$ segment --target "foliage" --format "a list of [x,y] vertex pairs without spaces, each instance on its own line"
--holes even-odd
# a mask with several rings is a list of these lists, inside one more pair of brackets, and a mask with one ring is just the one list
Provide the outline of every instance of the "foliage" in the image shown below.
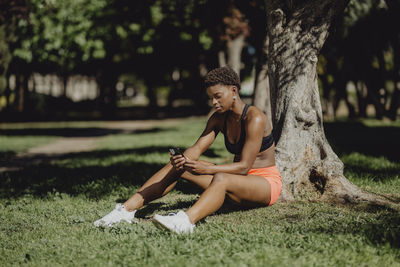
[[[168,95],[168,104],[171,109],[175,99],[186,98],[202,113],[206,112],[207,100],[201,85],[201,77],[209,70],[218,66],[218,52],[224,49],[224,41],[242,32],[247,36],[247,47],[242,54],[245,77],[250,74],[256,61],[261,62],[266,30],[266,13],[264,1],[257,0],[191,1],[174,0],[168,1],[153,0],[149,1],[109,0],[90,1],[54,0],[43,1],[3,0],[0,4],[0,23],[8,22],[0,26],[0,93],[16,105],[20,97],[35,103],[35,97],[28,97],[27,87],[24,95],[5,93],[7,75],[15,74],[28,78],[32,72],[52,73],[62,77],[65,84],[69,75],[76,74],[95,76],[100,87],[100,95],[96,102],[97,109],[102,109],[111,114],[116,108],[116,93],[115,86],[120,77],[127,74],[134,76],[145,86],[150,103],[150,111],[157,109],[157,94],[163,87]],[[398,26],[398,5],[396,1],[363,0],[359,1],[351,0],[345,13],[336,23],[321,55],[319,67],[323,99],[337,111],[340,101],[344,99],[350,111],[350,117],[366,116],[366,106],[371,103],[376,107],[377,118],[388,117],[396,119],[400,89],[396,87],[399,80],[400,47]],[[346,90],[347,82],[354,83],[356,90],[353,101]],[[300,5],[303,1],[288,1],[283,5],[290,11],[294,5]]]
[[93,1],[89,4],[85,1],[56,1],[31,1],[31,10],[29,22],[19,21],[19,34],[22,39],[19,46],[14,51],[14,57],[18,58],[26,63],[37,64],[33,67],[35,71],[48,73],[58,69],[67,72],[72,72],[80,63],[88,61],[90,59],[103,58],[105,53],[102,39],[90,38],[90,33],[94,23],[92,19],[93,15],[101,11],[106,5],[106,1]]
[[[181,90],[185,96],[198,101],[200,96],[204,100],[193,102],[205,106],[204,95],[199,82],[199,65],[207,71],[210,54],[212,54],[213,39],[210,34],[214,20],[208,13],[217,7],[221,9],[223,4],[213,4],[207,1],[119,1],[105,0],[92,2],[82,1],[54,1],[31,1],[30,22],[19,21],[17,32],[19,40],[13,49],[13,66],[11,74],[23,68],[29,77],[30,72],[55,73],[65,78],[74,73],[92,75],[96,76],[101,90],[100,100],[106,104],[115,105],[115,84],[121,74],[134,73],[144,81],[149,93],[150,105],[157,105],[152,96],[156,91],[156,87],[170,86],[174,89],[191,88],[188,92]],[[180,71],[178,84],[173,85],[171,76],[174,71]]]

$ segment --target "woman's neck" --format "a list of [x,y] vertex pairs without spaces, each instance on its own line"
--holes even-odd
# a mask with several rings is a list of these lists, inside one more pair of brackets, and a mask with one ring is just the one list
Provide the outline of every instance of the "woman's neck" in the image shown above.
[[236,100],[233,105],[231,109],[232,114],[231,114],[233,118],[237,121],[239,121],[243,112],[245,105],[245,103],[244,102],[240,100]]

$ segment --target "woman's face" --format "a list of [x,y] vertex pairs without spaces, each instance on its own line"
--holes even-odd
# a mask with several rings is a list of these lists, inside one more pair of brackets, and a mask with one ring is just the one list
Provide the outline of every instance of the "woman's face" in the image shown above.
[[209,97],[212,102],[213,107],[215,108],[217,112],[222,113],[226,112],[226,111],[231,109],[233,102],[233,97],[235,94],[235,86],[230,86],[218,84],[217,85],[211,86],[207,88],[207,93]]

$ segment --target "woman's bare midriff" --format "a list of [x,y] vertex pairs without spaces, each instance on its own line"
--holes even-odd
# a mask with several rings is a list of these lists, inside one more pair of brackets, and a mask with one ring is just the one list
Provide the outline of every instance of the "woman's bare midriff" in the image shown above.
[[[259,153],[258,154],[251,169],[259,168],[263,168],[273,166],[275,165],[274,145],[271,146],[271,147],[264,151]],[[234,160],[234,162],[239,162],[240,160],[240,155],[235,155]]]

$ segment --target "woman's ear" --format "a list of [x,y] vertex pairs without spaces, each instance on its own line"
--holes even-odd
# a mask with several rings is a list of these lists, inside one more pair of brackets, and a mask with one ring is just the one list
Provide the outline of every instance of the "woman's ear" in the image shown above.
[[238,88],[236,86],[232,85],[231,88],[231,89],[234,94],[238,94]]

